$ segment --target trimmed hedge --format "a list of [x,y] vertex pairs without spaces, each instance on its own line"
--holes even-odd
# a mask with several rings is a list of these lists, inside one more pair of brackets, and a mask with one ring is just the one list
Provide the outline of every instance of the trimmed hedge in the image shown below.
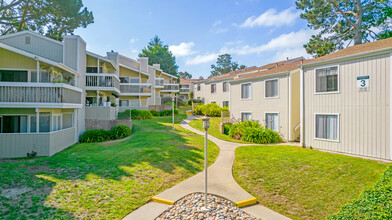
[[[152,110],[150,111],[151,113],[154,117],[165,116],[171,116],[172,114],[172,110],[169,110],[159,111]],[[174,111],[175,116],[176,115],[180,112],[176,109]]]
[[130,118],[135,119],[152,119],[153,117],[153,116],[150,111],[146,110],[142,110],[132,109],[133,110],[128,109],[123,112],[119,112],[118,114],[118,118],[121,119],[127,119],[129,120]]
[[214,103],[210,103],[206,105],[203,104],[196,106],[194,110],[194,114],[199,115],[206,115],[210,117],[220,117],[222,111],[227,111],[229,110],[228,107],[220,107],[218,104]]
[[266,127],[261,125],[258,121],[241,121],[231,124],[224,124],[224,133],[237,140],[241,140],[260,144],[275,143],[283,142],[279,133],[271,129],[266,128]]
[[102,129],[96,130],[89,130],[83,133],[80,138],[80,142],[83,143],[91,143],[102,142],[110,140],[115,140],[124,138],[130,136],[132,132],[130,128],[127,126],[123,125],[119,125],[114,127],[110,130],[108,131]]
[[392,166],[389,166],[384,173],[382,178],[378,181],[372,189],[364,191],[360,196],[358,200],[356,200],[345,206],[336,214],[329,217],[328,219],[332,220],[359,219],[392,219]]

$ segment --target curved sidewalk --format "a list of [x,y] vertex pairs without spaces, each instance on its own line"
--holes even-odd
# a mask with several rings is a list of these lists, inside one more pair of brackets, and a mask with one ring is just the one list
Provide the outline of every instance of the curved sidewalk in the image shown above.
[[[220,152],[216,160],[208,169],[208,193],[215,194],[236,202],[252,198],[254,197],[240,187],[234,179],[232,175],[232,168],[235,157],[235,149],[241,146],[252,145],[254,144],[242,144],[224,141],[209,135],[208,139],[215,143],[220,148]],[[156,197],[172,201],[176,201],[189,194],[196,192],[204,192],[204,171],[172,187],[157,195]],[[162,204],[154,202],[149,202],[131,213],[123,219],[132,219],[136,220],[141,219],[154,219],[167,209],[169,205]],[[254,205],[242,208],[246,212],[258,218],[265,219],[290,219],[261,205]],[[204,133],[189,126],[189,120],[184,120],[179,124],[184,128],[200,135],[204,135]]]

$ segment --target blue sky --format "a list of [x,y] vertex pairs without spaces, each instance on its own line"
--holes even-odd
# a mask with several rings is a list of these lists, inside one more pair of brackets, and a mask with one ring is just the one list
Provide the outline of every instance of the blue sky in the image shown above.
[[156,34],[164,43],[170,45],[170,50],[174,53],[180,71],[188,71],[196,78],[200,76],[208,77],[210,73],[210,65],[215,63],[218,55],[224,53],[229,53],[233,56],[233,60],[248,66],[259,66],[271,62],[299,56],[310,57],[302,47],[314,32],[307,27],[305,20],[299,18],[300,11],[295,9],[295,0],[272,1],[268,0],[167,0],[115,0],[111,1],[97,0],[83,0],[84,5],[94,13],[95,22],[84,29],[77,29],[74,33],[83,37],[87,43],[87,49],[98,54],[105,55],[107,51],[113,50],[130,57],[136,59],[138,54]]

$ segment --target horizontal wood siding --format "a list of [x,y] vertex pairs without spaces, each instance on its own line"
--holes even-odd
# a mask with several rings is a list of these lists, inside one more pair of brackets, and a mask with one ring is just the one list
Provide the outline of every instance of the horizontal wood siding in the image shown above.
[[[362,58],[348,61],[344,61],[333,64],[329,64],[326,66],[339,65],[340,94],[314,94],[315,84],[314,68],[310,68],[304,69],[305,99],[305,145],[321,149],[385,159],[390,159],[390,103],[389,99],[390,95],[390,55],[388,54]],[[334,142],[314,139],[315,133],[315,113],[335,113],[340,114],[339,123],[340,123],[339,142]],[[370,76],[370,89],[366,92],[360,92],[356,85],[356,81],[357,76]]]

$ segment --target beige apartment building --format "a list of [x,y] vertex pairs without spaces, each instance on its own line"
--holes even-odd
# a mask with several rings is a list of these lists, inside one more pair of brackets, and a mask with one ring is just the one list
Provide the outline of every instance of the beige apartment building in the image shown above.
[[230,113],[232,118],[243,120],[256,120],[265,125],[269,128],[279,132],[284,140],[293,141],[299,139],[300,135],[300,71],[298,66],[303,58],[270,64],[260,67],[255,70],[239,74],[231,81],[230,99],[231,103],[230,108]]
[[322,57],[304,61],[301,67],[301,122],[302,126],[301,139],[302,145],[307,147],[350,154],[392,160],[391,125],[392,111],[391,106],[391,90],[392,70],[391,66],[392,58],[392,38],[368,43],[349,47]]
[[180,85],[179,98],[184,101],[188,101],[191,94],[192,93],[193,98],[191,99],[196,99],[196,97],[194,97],[195,83],[202,80],[198,79],[185,79],[181,78],[180,81]]
[[79,136],[89,129],[109,129],[118,124],[130,125],[131,122],[117,120],[117,113],[122,110],[136,108],[147,109],[151,107],[161,106],[161,97],[172,96],[179,91],[179,85],[176,77],[163,72],[156,64],[152,66],[148,65],[148,58],[142,58],[138,61],[122,56],[115,52],[108,52],[106,56],[101,56],[86,50],[86,43],[81,37],[74,35],[64,36],[63,42],[57,41],[29,31],[18,32],[18,33],[0,36],[0,158],[7,158],[24,157],[29,153],[36,152],[38,156],[50,156],[78,142]]

